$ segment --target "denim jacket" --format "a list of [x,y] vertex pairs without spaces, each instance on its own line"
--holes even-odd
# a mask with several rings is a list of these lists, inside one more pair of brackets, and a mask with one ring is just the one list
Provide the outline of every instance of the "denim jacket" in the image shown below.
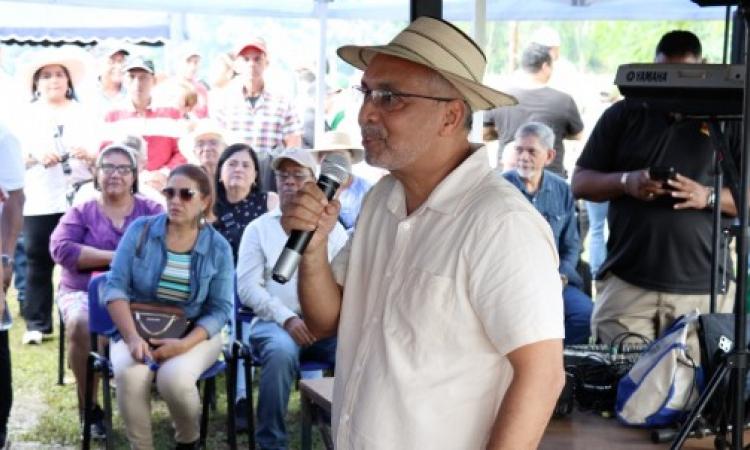
[[516,170],[511,170],[503,173],[504,177],[518,188],[550,225],[557,247],[560,260],[559,272],[567,276],[570,284],[579,288],[583,288],[583,281],[576,269],[580,255],[580,241],[574,200],[570,188],[565,180],[557,175],[545,169],[543,173],[541,183],[537,192],[533,195],[527,192],[523,181]]
[[[159,281],[165,267],[167,258],[165,241],[167,218],[166,213],[156,216],[139,218],[130,225],[119,243],[111,265],[111,270],[103,291],[102,301],[106,303],[116,300],[126,299],[130,301],[149,302],[158,302],[156,293]],[[190,273],[190,298],[184,302],[168,302],[183,307],[186,317],[205,329],[210,337],[218,333],[229,319],[232,312],[234,285],[234,272],[231,248],[225,239],[209,224],[201,228],[191,254]],[[146,222],[151,222],[147,234],[141,238]]]

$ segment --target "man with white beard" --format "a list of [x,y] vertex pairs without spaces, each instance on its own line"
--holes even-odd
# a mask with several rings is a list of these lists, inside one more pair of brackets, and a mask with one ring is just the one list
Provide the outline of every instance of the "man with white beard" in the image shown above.
[[593,306],[592,300],[583,292],[583,280],[576,270],[580,252],[580,243],[574,201],[569,185],[563,178],[544,168],[555,159],[554,134],[551,128],[539,122],[528,122],[520,127],[516,133],[510,161],[514,168],[504,173],[504,177],[518,188],[548,222],[552,230],[560,259],[559,271],[563,286],[564,313],[565,319],[565,344],[586,344],[590,336],[590,322]]

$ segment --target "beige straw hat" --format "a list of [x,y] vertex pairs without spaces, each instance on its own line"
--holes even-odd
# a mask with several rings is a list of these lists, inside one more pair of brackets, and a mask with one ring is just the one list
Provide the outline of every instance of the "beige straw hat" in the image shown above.
[[428,67],[440,73],[460,91],[473,110],[482,110],[517,104],[516,98],[481,84],[486,66],[486,59],[484,54],[474,41],[456,27],[447,22],[435,18],[419,17],[393,39],[388,45],[376,46],[356,46],[350,45],[341,47],[336,51],[344,61],[364,71],[374,56],[379,53],[405,59]]
[[33,75],[42,68],[49,65],[59,65],[66,68],[70,76],[70,80],[74,88],[77,90],[85,75],[85,66],[82,59],[70,49],[52,48],[35,52],[21,67],[18,72],[18,77],[26,87],[31,91],[33,84]]
[[328,131],[322,136],[321,141],[316,147],[310,150],[311,153],[344,150],[348,150],[352,156],[352,164],[356,164],[360,162],[364,159],[364,148],[359,144],[354,142],[348,133],[333,130],[335,131]]

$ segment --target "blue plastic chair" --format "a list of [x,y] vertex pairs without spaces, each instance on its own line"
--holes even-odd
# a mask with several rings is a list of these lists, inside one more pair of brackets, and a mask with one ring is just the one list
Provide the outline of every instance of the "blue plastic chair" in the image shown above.
[[[109,337],[116,331],[116,327],[111,318],[105,305],[100,303],[100,291],[106,278],[106,274],[101,274],[91,279],[88,290],[89,324],[91,351],[89,355],[86,375],[85,406],[82,449],[86,450],[90,449],[90,426],[93,419],[91,415],[94,400],[93,385],[94,374],[98,373],[102,375],[103,406],[107,436],[104,446],[107,450],[111,449],[112,412],[110,386],[110,380],[113,376],[112,368],[109,356],[109,346],[105,346],[104,355],[99,354],[97,348],[97,336]],[[223,372],[228,367],[226,362],[219,360],[200,375],[198,382],[204,381],[199,443],[201,448],[205,448],[210,405],[215,401],[215,377]],[[227,392],[228,410],[234,410],[234,384],[227,381]],[[228,419],[229,445],[232,450],[236,449],[236,443],[234,433],[234,421]],[[225,352],[225,358],[230,362],[229,366],[237,366],[232,363],[231,356]]]
[[[237,290],[237,283],[235,283],[234,315],[235,319],[235,337],[237,345],[242,345],[239,350],[240,354],[235,357],[235,361],[244,360],[245,384],[246,384],[248,429],[250,449],[255,449],[255,432],[254,413],[252,388],[252,367],[256,367],[261,368],[262,366],[257,354],[252,350],[249,338],[246,344],[243,340],[242,324],[246,323],[250,324],[255,317],[254,311],[250,308],[243,305],[239,298]],[[300,372],[311,371],[327,371],[331,372],[335,369],[331,364],[321,361],[305,360],[300,362]],[[236,377],[236,372],[237,368],[234,368],[234,377]],[[232,388],[232,392],[236,395],[236,391]]]

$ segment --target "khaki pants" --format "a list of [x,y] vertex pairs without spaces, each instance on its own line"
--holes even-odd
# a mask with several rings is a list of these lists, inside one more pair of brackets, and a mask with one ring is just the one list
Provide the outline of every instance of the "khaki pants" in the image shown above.
[[[643,289],[627,282],[610,273],[604,279],[596,283],[597,295],[591,320],[592,336],[598,341],[607,344],[623,333],[630,332],[642,335],[650,340],[655,339],[672,324],[677,317],[696,309],[702,313],[710,313],[710,295],[700,294],[694,295],[665,293]],[[716,312],[732,312],[735,298],[735,282],[730,282],[727,294],[717,296]],[[688,344],[695,359],[700,357],[696,336],[688,337]],[[628,338],[626,342],[639,342],[638,339]]]
[[195,442],[199,437],[199,423],[201,411],[200,398],[196,383],[200,375],[217,360],[222,348],[222,340],[220,332],[209,340],[203,341],[185,353],[163,362],[157,372],[152,371],[148,366],[133,359],[123,339],[111,344],[111,356],[114,375],[117,385],[117,397],[118,407],[125,423],[127,436],[133,450],[153,450],[150,398],[152,384],[156,374],[156,386],[160,396],[166,401],[175,429],[175,440],[179,443]]

